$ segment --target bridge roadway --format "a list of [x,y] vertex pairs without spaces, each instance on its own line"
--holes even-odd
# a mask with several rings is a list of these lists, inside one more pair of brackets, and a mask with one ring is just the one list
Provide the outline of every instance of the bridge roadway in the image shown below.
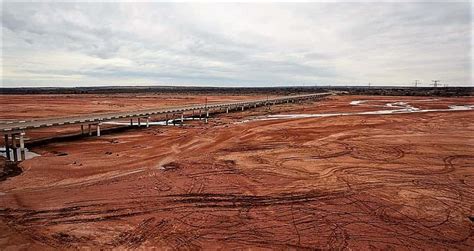
[[[286,96],[270,99],[265,99],[241,102],[221,103],[215,103],[194,105],[156,109],[149,109],[134,111],[107,113],[56,118],[21,121],[16,121],[0,123],[0,132],[4,134],[5,140],[5,147],[8,159],[10,160],[10,147],[13,149],[14,161],[17,161],[17,146],[16,141],[19,140],[20,152],[21,156],[20,160],[24,159],[24,136],[26,131],[39,128],[55,127],[59,126],[79,124],[83,134],[83,125],[86,124],[89,126],[89,135],[91,135],[91,125],[96,125],[97,131],[97,136],[100,136],[100,123],[115,120],[138,118],[139,122],[141,117],[146,119],[148,126],[148,119],[152,116],[174,114],[181,114],[182,119],[184,113],[192,111],[194,116],[194,111],[199,111],[200,118],[203,110],[206,117],[206,122],[210,111],[226,109],[226,113],[233,109],[241,109],[278,104],[300,101],[318,99],[334,93],[317,93],[302,95]],[[10,136],[12,145],[10,146],[9,140]],[[172,116],[170,119],[174,119]]]
[[182,113],[190,111],[207,110],[226,108],[257,107],[267,105],[271,105],[289,102],[304,100],[314,99],[330,95],[330,93],[318,93],[320,94],[315,94],[292,96],[288,96],[271,99],[257,100],[241,102],[225,103],[216,103],[185,106],[156,109],[150,109],[135,111],[94,114],[90,115],[55,118],[24,121],[8,122],[0,124],[0,131],[4,134],[8,134],[39,128],[76,124],[92,124],[115,120],[146,117],[158,115]]

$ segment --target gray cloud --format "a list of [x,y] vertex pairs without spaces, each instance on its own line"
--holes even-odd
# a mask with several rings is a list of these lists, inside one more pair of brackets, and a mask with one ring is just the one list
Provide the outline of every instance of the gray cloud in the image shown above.
[[471,3],[370,3],[238,4],[103,3],[11,3],[5,2],[2,11],[2,63],[3,69],[2,86],[41,86],[164,84],[255,86],[306,84],[364,84],[369,82],[382,85],[407,84],[419,78],[427,84],[433,79],[439,79],[451,85],[471,85]]

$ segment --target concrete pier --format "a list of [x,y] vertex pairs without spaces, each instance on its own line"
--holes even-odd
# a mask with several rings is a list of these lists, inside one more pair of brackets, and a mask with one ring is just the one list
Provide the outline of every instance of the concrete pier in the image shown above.
[[229,113],[229,107],[226,107],[226,113]]
[[88,124],[88,135],[91,136],[92,136],[91,125],[92,124]]
[[242,105],[241,110],[244,111],[244,106],[243,107]]
[[141,120],[142,119],[138,118],[138,127],[142,126],[141,125]]
[[165,117],[165,125],[168,125],[168,114],[166,114]]
[[10,153],[9,137],[9,134],[5,134],[4,137],[5,144],[6,156],[7,160],[11,160]]
[[184,122],[184,113],[182,113],[181,116],[180,121],[180,125],[183,126]]
[[84,125],[81,125],[81,135],[85,134],[84,133]]
[[130,119],[130,126],[133,126],[133,119]]
[[147,117],[146,120],[146,126],[148,129],[149,125],[149,121],[150,117]]
[[21,132],[19,135],[20,151],[20,157],[21,155],[20,161],[22,161],[26,159],[26,151],[24,142],[24,138],[25,132]]
[[209,111],[210,110],[206,110],[205,123],[207,124],[208,123]]
[[100,125],[102,124],[98,123],[96,126],[97,131],[97,135],[99,138],[100,134]]
[[16,143],[16,135],[14,134],[11,135],[12,141],[12,145],[13,157],[13,161],[16,162],[18,161],[17,144]]

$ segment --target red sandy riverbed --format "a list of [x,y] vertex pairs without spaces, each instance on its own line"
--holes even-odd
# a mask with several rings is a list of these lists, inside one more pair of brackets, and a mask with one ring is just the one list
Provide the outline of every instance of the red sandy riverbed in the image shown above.
[[424,101],[425,97],[388,97],[342,96],[329,98],[319,102],[276,106],[270,111],[260,108],[239,113],[221,114],[207,125],[197,121],[183,127],[154,127],[83,139],[71,142],[54,143],[32,149],[42,156],[22,162],[23,173],[0,183],[0,248],[27,249],[54,248],[147,248],[154,247],[178,249],[194,248],[222,249],[255,247],[278,249],[296,248],[333,249],[456,249],[471,250],[474,246],[473,228],[474,182],[474,140],[473,111],[438,112],[406,114],[338,116],[322,118],[284,119],[235,123],[249,117],[273,114],[321,113],[373,111],[379,108],[350,105],[353,100],[371,100],[377,104],[402,101],[425,108],[446,108],[450,105],[474,103],[474,98],[440,98]]

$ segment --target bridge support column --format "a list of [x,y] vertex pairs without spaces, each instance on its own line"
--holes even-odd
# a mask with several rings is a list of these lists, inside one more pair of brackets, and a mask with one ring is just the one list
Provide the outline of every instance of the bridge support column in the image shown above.
[[138,120],[138,127],[142,126],[141,125],[141,118],[136,119]]
[[84,127],[85,126],[81,125],[81,135],[85,134],[84,133]]
[[241,110],[244,111],[244,106],[243,107],[242,105]]
[[5,146],[6,156],[7,160],[11,160],[10,149],[9,139],[9,135],[7,134],[4,135]]
[[184,113],[181,113],[180,124],[182,127],[184,123]]
[[203,119],[202,118],[202,111],[200,108],[199,113],[199,120]]
[[99,138],[101,134],[100,133],[100,125],[102,124],[98,123],[96,126],[97,131],[97,135]]
[[146,126],[148,129],[149,125],[149,121],[150,117],[147,117],[146,120]]
[[92,136],[91,125],[92,124],[88,124],[88,135],[91,136]]
[[229,107],[226,107],[226,113],[229,113]]
[[206,110],[206,114],[205,121],[206,125],[208,123],[209,111],[210,110]]
[[167,127],[168,123],[168,114],[165,114],[165,124]]
[[133,119],[134,118],[130,119],[130,126],[133,126]]
[[19,135],[20,150],[20,154],[21,156],[20,161],[25,160],[26,158],[26,151],[24,142],[24,138],[25,132],[21,132]]
[[11,135],[12,141],[12,146],[13,156],[13,160],[14,162],[18,162],[17,143],[16,145],[16,135],[14,134]]
[[195,112],[196,111],[192,110],[192,120],[196,119],[194,118]]

